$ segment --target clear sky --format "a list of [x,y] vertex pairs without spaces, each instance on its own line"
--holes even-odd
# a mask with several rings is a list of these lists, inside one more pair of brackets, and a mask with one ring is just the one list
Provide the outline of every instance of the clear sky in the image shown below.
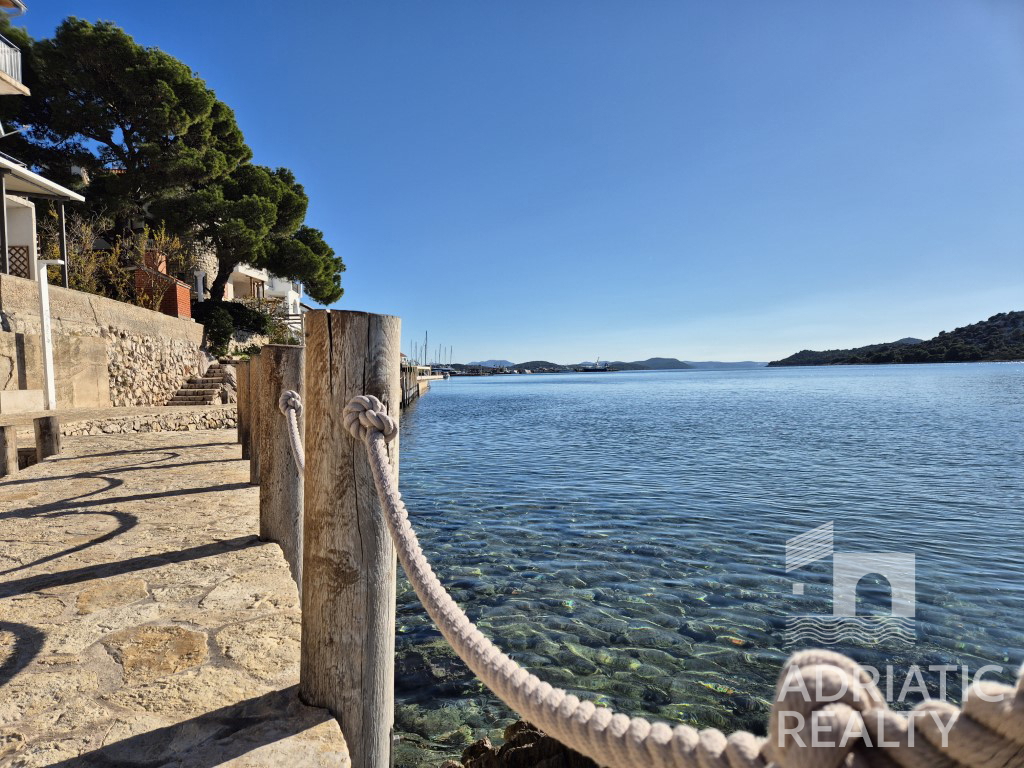
[[804,348],[842,347],[934,333],[1024,306],[1024,6],[1019,0],[663,1],[300,0],[292,3],[228,0],[184,4],[106,0],[38,2],[22,20],[35,37],[46,37],[65,15],[116,21],[142,43],[160,47],[188,63],[233,108],[259,163],[292,167],[311,197],[310,223],[322,229],[349,266],[339,307],[402,315],[406,343],[429,329],[432,344],[454,345],[456,361],[496,358],[565,361],[673,356],[685,359],[773,359]]

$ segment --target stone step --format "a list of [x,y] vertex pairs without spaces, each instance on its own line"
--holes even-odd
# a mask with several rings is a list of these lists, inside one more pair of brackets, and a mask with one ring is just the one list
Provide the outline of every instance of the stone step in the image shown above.
[[167,406],[211,405],[220,403],[220,393],[226,377],[224,366],[219,363],[211,364],[203,375],[189,379],[167,402]]

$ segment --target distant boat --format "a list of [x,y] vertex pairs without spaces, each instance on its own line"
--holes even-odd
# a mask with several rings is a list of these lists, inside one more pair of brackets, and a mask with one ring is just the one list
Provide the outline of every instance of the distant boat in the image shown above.
[[590,373],[605,372],[610,372],[607,366],[607,361],[602,365],[599,357],[596,363],[589,365],[583,365],[572,368],[576,372]]

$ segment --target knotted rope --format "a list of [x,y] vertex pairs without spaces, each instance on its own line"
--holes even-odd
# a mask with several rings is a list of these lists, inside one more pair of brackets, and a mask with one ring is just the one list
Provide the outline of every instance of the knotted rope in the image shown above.
[[684,725],[670,726],[612,712],[545,683],[510,659],[477,629],[440,584],[421,548],[392,475],[386,444],[397,435],[398,425],[376,397],[358,395],[344,410],[344,423],[354,438],[365,442],[375,484],[400,561],[414,589],[434,623],[467,666],[512,710],[562,743],[609,768],[959,768],[1024,768],[1024,677],[1013,688],[990,682],[974,683],[961,710],[945,702],[925,701],[908,715],[891,712],[868,671],[841,654],[820,650],[795,653],[781,673],[766,740],[741,731],[727,737],[716,729],[698,730]]
[[388,443],[398,435],[398,422],[387,414],[386,408],[380,400],[374,396],[360,395],[352,398],[343,410],[343,425],[358,440],[365,440],[372,434],[379,432]]
[[305,467],[304,450],[299,433],[298,418],[302,412],[302,403],[300,395],[293,390],[285,390],[280,396],[278,405],[280,410],[286,417],[292,455],[299,473],[304,473]]

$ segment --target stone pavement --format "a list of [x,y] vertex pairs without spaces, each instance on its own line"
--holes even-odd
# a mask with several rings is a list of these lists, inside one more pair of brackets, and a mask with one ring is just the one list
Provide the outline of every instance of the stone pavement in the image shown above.
[[298,594],[278,545],[258,542],[258,490],[248,485],[248,463],[241,461],[234,430],[65,437],[65,453],[0,481],[0,766],[125,766],[350,766],[339,726],[326,711],[301,705],[296,696],[299,654]]

